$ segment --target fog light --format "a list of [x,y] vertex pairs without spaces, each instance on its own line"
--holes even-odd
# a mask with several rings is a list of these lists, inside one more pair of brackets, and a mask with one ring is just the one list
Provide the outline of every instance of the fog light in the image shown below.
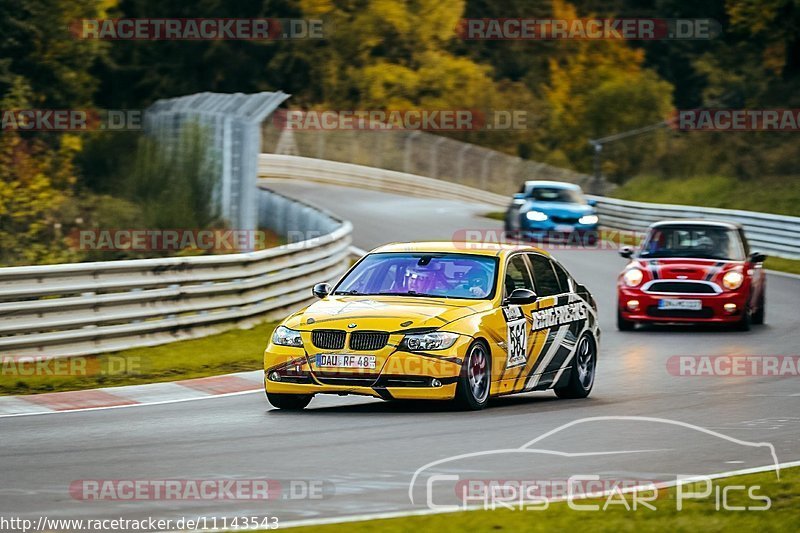
[[635,311],[639,309],[639,301],[637,300],[629,300],[627,303],[627,308],[631,311]]
[[432,387],[438,387],[442,386],[442,384],[440,380],[433,378],[430,383]]
[[276,372],[275,373],[274,371],[269,374],[269,378],[271,381],[275,381],[277,382],[281,381],[281,379],[280,375]]
[[725,312],[729,314],[733,314],[737,312],[737,305],[734,303],[726,303],[725,302],[724,307]]

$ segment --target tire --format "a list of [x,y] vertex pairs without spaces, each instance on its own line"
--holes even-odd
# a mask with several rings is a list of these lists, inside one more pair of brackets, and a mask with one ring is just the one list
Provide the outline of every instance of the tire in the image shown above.
[[592,336],[587,333],[582,336],[578,343],[573,364],[570,370],[569,381],[564,387],[557,387],[553,390],[559,398],[566,399],[579,399],[588,397],[593,387],[595,375],[597,359],[597,353],[596,344]]
[[752,316],[751,324],[755,325],[763,325],[765,322],[765,306],[766,300],[763,288],[762,293],[759,299],[758,307],[756,312]]
[[619,331],[634,331],[636,322],[625,319],[620,311],[618,309],[617,322],[617,327]]
[[275,394],[267,392],[266,394],[268,400],[271,405],[279,409],[284,410],[298,411],[304,409],[310,402],[313,396],[314,395],[284,394]]
[[744,309],[742,317],[735,325],[735,330],[745,332],[751,329],[752,320],[751,311],[749,305]]
[[491,358],[488,346],[483,341],[475,341],[470,346],[463,364],[456,391],[454,402],[459,409],[466,410],[482,410],[488,403],[491,380]]

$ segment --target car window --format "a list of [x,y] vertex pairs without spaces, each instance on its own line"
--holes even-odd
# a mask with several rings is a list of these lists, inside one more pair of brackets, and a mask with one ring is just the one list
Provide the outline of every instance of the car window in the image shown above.
[[545,187],[539,186],[530,191],[529,196],[536,201],[583,204],[587,203],[580,191],[572,189],[553,187]]
[[526,264],[522,255],[514,255],[508,262],[505,275],[504,285],[506,296],[510,294],[516,289],[523,288],[533,290],[533,284]]
[[535,254],[527,254],[532,265],[535,284],[535,290],[538,296],[550,296],[562,293],[558,279],[549,259],[543,256]]
[[738,232],[732,229],[714,226],[669,225],[651,229],[643,244],[639,255],[644,258],[665,258],[676,257],[744,261],[745,253]]
[[551,261],[553,267],[556,273],[561,290],[561,294],[562,293],[570,292],[571,289],[569,281],[570,276],[562,266],[558,263],[554,261]]

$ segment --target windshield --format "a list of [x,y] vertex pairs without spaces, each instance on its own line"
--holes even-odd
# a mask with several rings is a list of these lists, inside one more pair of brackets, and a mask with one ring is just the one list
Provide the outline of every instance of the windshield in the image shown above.
[[497,263],[496,258],[465,254],[383,253],[373,253],[364,258],[336,287],[334,294],[373,295],[403,295],[473,299],[484,299],[492,296],[494,292]]
[[737,231],[728,228],[701,226],[666,226],[652,229],[642,246],[640,257],[645,258],[667,258],[671,257],[728,260],[744,260],[744,251],[740,240]]
[[529,192],[529,197],[537,201],[552,202],[586,204],[586,201],[580,191],[572,189],[553,187],[536,187]]

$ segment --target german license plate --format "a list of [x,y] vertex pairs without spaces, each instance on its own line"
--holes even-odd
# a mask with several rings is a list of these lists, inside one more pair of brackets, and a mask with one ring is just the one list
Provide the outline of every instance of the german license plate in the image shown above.
[[662,310],[685,310],[698,311],[702,310],[702,301],[697,299],[661,299],[659,301],[658,308]]
[[347,368],[372,369],[376,369],[376,356],[339,354],[316,354],[316,366],[323,368]]

